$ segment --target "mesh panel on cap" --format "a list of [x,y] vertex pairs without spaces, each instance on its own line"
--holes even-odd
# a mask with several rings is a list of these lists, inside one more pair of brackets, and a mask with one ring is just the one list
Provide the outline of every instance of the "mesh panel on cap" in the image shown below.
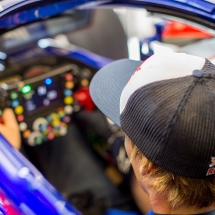
[[214,67],[208,61],[205,69],[206,73],[204,78],[196,78],[192,76],[162,81],[153,83],[138,89],[129,99],[127,104],[121,116],[121,124],[122,128],[125,132],[149,160],[174,173],[188,177],[201,178],[205,177],[210,163],[211,156],[215,156],[215,99],[214,95],[215,89],[215,79],[210,77],[209,73],[214,73]]
[[[180,116],[178,116],[169,136],[165,150],[160,157],[160,165],[165,167],[173,172],[175,172],[180,175],[191,176],[197,178],[206,176],[207,171],[211,160],[211,156],[215,156],[215,134],[215,108],[214,97],[209,94],[206,86],[204,82],[204,79],[200,79],[198,83],[192,91],[183,111],[181,111]],[[207,78],[205,81],[207,82]]]

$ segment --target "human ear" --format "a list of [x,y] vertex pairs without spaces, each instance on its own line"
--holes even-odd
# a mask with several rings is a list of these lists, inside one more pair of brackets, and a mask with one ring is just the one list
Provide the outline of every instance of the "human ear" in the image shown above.
[[[148,162],[146,166],[148,166],[146,168],[142,167],[140,167],[140,174],[144,176],[149,175],[153,169],[154,168],[154,164],[152,162],[148,161],[146,162]],[[145,159],[147,158],[142,158]]]

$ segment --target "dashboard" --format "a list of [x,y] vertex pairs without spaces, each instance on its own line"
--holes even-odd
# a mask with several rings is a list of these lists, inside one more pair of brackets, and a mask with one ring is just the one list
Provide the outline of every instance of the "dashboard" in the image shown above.
[[[67,125],[71,120],[73,115],[80,110],[83,109],[90,111],[94,110],[94,105],[90,98],[88,89],[89,83],[94,73],[96,72],[95,69],[70,59],[54,57],[48,57],[47,63],[44,63],[45,60],[36,59],[35,61],[27,65],[20,66],[20,70],[19,75],[14,75],[1,79],[0,86],[6,91],[5,100],[5,106],[13,109],[17,119],[22,136],[26,143],[31,146],[39,145],[56,137],[65,135],[67,132]],[[41,61],[43,63],[36,64]]]

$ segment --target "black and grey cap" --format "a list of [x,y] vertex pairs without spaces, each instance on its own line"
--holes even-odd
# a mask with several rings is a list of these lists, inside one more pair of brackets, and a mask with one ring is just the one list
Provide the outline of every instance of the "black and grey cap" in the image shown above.
[[122,128],[145,156],[154,163],[176,174],[193,178],[204,178],[215,174],[215,66],[208,60],[203,58],[182,53],[171,53],[167,54],[155,54],[143,62],[124,59],[115,61],[107,65],[97,72],[93,78],[90,85],[90,92],[93,100],[98,107],[105,115]]

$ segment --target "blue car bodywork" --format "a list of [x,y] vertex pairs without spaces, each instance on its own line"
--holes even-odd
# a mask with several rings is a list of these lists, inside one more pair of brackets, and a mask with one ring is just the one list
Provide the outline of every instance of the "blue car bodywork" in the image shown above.
[[[171,14],[186,16],[187,19],[195,20],[211,27],[212,28],[214,27],[213,22],[214,24],[215,6],[213,1],[199,0],[155,0],[151,1],[147,0],[130,0],[126,1],[122,0],[115,0],[117,1],[109,0],[86,1],[82,0],[78,1],[72,1],[65,0],[59,1],[55,0],[51,1],[34,0],[30,0],[24,1],[19,0],[15,1],[9,0],[0,3],[1,7],[0,16],[1,17],[0,24],[0,28],[5,30],[8,28],[34,21],[39,20],[45,17],[50,17],[60,13],[67,9],[78,8],[95,8],[101,6],[129,6],[134,7],[147,8],[150,12],[150,9],[157,12],[161,12]],[[16,19],[16,14],[20,15],[20,19],[18,22]]]

